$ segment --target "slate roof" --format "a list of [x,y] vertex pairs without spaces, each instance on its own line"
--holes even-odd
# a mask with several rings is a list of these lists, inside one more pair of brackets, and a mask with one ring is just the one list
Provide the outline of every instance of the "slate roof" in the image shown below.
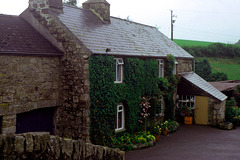
[[204,92],[210,96],[220,101],[225,101],[223,100],[227,99],[227,96],[222,93],[210,84],[195,73],[191,72],[187,73],[180,73],[179,75],[186,80],[192,84],[193,86],[197,87],[200,91]]
[[67,28],[94,54],[106,54],[106,48],[111,48],[111,52],[107,52],[107,54],[117,55],[140,56],[162,57],[166,57],[167,54],[171,54],[176,57],[189,58],[194,58],[184,50],[169,39],[163,34],[154,27],[149,26],[125,20],[113,17],[110,18],[111,22],[110,24],[105,24],[93,13],[89,10],[74,7],[67,5],[63,5],[64,13],[59,15],[58,17]]
[[41,35],[30,25],[18,16],[5,15],[1,14],[0,15],[0,54],[9,54],[26,55],[24,54],[30,55],[34,54],[35,55],[59,55],[63,54]]
[[236,89],[239,84],[240,86],[240,83],[237,83],[225,81],[222,81],[218,82],[208,82],[215,87],[217,89],[222,92],[222,91],[226,91],[235,90]]

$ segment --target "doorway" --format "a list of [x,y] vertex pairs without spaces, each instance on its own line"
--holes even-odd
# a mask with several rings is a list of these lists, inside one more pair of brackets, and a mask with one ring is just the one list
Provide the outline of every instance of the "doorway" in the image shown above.
[[208,125],[208,97],[202,96],[196,96],[195,99],[195,103],[196,107],[195,112],[195,124],[206,125]]

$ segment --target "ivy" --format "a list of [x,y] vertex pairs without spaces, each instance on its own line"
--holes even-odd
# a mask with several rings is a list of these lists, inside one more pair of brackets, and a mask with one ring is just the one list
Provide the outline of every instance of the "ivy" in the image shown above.
[[173,71],[175,64],[175,60],[174,56],[168,54],[165,63],[165,77],[167,78],[168,82],[168,87],[165,86],[165,91],[164,98],[166,107],[165,108],[165,119],[174,119],[174,114],[175,112],[174,107],[175,109],[175,104],[173,98],[173,96],[177,88],[177,85],[179,81],[179,78],[176,76],[174,76]]
[[[114,82],[115,70],[114,57],[106,55],[92,55],[89,60],[90,66],[90,96],[91,100],[90,109],[90,138],[92,143],[95,144],[106,145],[111,144],[111,141],[117,134],[115,133],[117,112],[117,106],[119,103],[123,103],[125,112],[125,126],[126,132],[131,133],[139,131],[143,126],[139,123],[140,113],[140,105],[142,96],[147,97],[151,103],[150,117],[152,117],[161,111],[160,94],[165,93],[169,88],[170,84],[166,83],[170,80],[163,78],[158,78],[158,63],[156,59],[148,59],[146,60],[138,58],[132,58],[128,57],[123,59],[124,61],[124,76],[122,84],[115,84]],[[166,91],[160,91],[160,86],[165,90]],[[168,77],[172,76],[169,73]],[[123,133],[118,134],[120,135]]]

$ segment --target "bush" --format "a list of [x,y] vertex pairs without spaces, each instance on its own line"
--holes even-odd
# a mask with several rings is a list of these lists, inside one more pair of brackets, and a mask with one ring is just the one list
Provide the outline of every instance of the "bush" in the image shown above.
[[205,58],[204,58],[200,60],[197,60],[195,66],[196,64],[195,70],[196,74],[197,74],[201,77],[207,81],[213,82],[217,81],[221,81],[228,80],[228,77],[226,73],[220,72],[212,73],[212,71],[209,61]]
[[184,46],[183,49],[184,49],[192,55],[192,56],[197,57],[231,57],[229,58],[236,57],[240,57],[240,46],[236,45],[227,44],[219,43],[214,43],[207,46]]
[[125,151],[129,151],[133,150],[133,145],[135,145],[144,144],[149,142],[153,140],[155,140],[155,138],[154,136],[150,134],[150,132],[141,131],[134,134],[132,135],[128,133],[125,133],[124,135],[117,137],[113,137],[112,140],[112,144],[109,145],[109,147],[116,148],[118,148]]
[[240,106],[240,86],[239,84],[237,88],[234,92],[233,95],[235,99],[238,106]]
[[221,72],[218,72],[210,74],[210,76],[208,76],[207,81],[213,82],[218,81],[223,81],[228,80],[228,77],[226,73]]
[[196,61],[195,66],[195,70],[196,74],[197,74],[201,77],[206,80],[211,73],[212,73],[210,64],[208,60],[204,58],[205,59],[197,60]]
[[225,116],[226,121],[233,122],[235,122],[236,117],[238,117],[240,113],[240,109],[236,106],[236,102],[234,98],[231,98],[231,100],[227,101],[226,105],[226,109]]

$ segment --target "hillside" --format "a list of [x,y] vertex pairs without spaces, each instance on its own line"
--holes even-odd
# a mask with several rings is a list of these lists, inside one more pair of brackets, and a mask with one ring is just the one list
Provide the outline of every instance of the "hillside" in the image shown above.
[[228,79],[231,80],[240,80],[240,58],[233,58],[235,59],[227,58],[207,58],[209,61],[212,68],[212,71],[215,72],[223,72],[227,74],[228,75]]
[[[206,55],[204,58],[208,59],[210,64],[212,68],[212,72],[223,72],[227,74],[229,80],[240,80],[240,58],[236,57],[232,58],[221,58],[217,57],[220,55],[223,55],[225,52],[221,54],[219,53],[218,52],[218,56],[206,57]],[[183,46],[192,47],[197,46],[201,46],[201,48],[200,48],[198,47],[199,52],[200,52],[204,51],[200,49],[203,47],[205,47],[204,48],[211,44],[214,44],[214,42],[197,41],[187,40],[183,40],[177,39],[173,41],[178,44],[180,46],[186,48]],[[196,56],[195,56],[196,59],[202,59]],[[192,51],[188,52],[191,53],[192,53]],[[222,51],[225,49],[221,49]],[[215,53],[217,53],[216,51]],[[201,56],[203,56],[202,54]]]
[[214,42],[199,41],[187,40],[178,39],[174,39],[174,42],[180,46],[182,47],[185,46],[203,46],[204,47],[210,45],[208,44],[213,44]]

